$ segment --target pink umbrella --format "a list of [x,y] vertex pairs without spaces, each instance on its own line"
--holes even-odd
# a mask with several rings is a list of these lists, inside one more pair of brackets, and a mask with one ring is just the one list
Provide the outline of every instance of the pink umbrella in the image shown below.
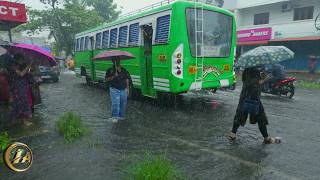
[[14,53],[20,53],[26,56],[28,60],[29,59],[32,60],[36,63],[38,64],[45,65],[56,66],[57,64],[54,57],[47,51],[40,47],[35,45],[29,44],[24,44],[20,43],[22,44],[15,44],[15,45],[10,47],[10,51]]
[[112,50],[110,51],[104,51],[100,53],[93,58],[93,60],[111,60],[115,59],[122,60],[126,60],[135,58],[135,56],[130,53],[126,51]]

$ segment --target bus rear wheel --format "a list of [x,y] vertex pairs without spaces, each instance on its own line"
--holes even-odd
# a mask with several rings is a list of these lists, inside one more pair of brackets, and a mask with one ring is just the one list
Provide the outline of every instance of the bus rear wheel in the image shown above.
[[86,84],[90,86],[94,85],[93,84],[93,83],[90,77],[86,76],[85,75],[86,80]]

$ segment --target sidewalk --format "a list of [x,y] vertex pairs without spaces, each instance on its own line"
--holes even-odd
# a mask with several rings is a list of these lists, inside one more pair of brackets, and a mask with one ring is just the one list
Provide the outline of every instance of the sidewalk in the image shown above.
[[297,79],[297,81],[301,81],[314,82],[320,82],[320,74],[319,72],[313,75],[308,73],[309,72],[303,71],[287,71],[287,76],[296,77]]

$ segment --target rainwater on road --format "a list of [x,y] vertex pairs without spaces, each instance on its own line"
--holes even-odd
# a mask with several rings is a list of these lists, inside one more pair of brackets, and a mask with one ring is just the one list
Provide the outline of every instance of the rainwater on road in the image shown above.
[[[115,124],[109,121],[110,113],[110,98],[107,92],[103,89],[86,85],[82,79],[76,78],[71,72],[63,72],[59,83],[47,83],[41,85],[43,104],[38,107],[33,118],[34,126],[26,129],[18,126],[8,130],[13,139],[28,144],[33,151],[34,161],[30,170],[23,173],[13,173],[4,166],[0,165],[0,180],[16,180],[82,180],[123,179],[126,175],[128,166],[133,162],[142,158],[147,151],[156,154],[165,154],[183,172],[191,179],[232,179],[242,180],[253,179],[318,179],[320,175],[320,132],[320,113],[319,109],[320,91],[314,90],[298,89],[293,99],[282,98],[264,94],[262,100],[265,107],[270,124],[268,128],[270,135],[282,137],[282,143],[275,145],[265,145],[256,125],[249,124],[239,129],[238,138],[235,142],[231,142],[226,138],[231,128],[240,92],[239,86],[235,91],[219,91],[215,94],[205,93],[190,93],[183,95],[176,106],[172,101],[153,100],[145,98],[129,100],[126,120]],[[72,111],[82,116],[86,125],[92,130],[89,134],[71,144],[65,144],[63,138],[56,131],[55,123],[60,115],[67,111]],[[5,118],[5,108],[0,107],[1,118]]]

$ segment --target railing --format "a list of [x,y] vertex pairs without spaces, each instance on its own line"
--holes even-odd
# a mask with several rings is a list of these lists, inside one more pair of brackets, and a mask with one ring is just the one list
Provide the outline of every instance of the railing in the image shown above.
[[176,0],[164,0],[160,2],[159,2],[143,8],[141,9],[136,10],[126,14],[124,14],[120,16],[119,15],[119,19],[122,19],[129,16],[135,15],[142,12],[154,9],[155,8],[170,4]]

